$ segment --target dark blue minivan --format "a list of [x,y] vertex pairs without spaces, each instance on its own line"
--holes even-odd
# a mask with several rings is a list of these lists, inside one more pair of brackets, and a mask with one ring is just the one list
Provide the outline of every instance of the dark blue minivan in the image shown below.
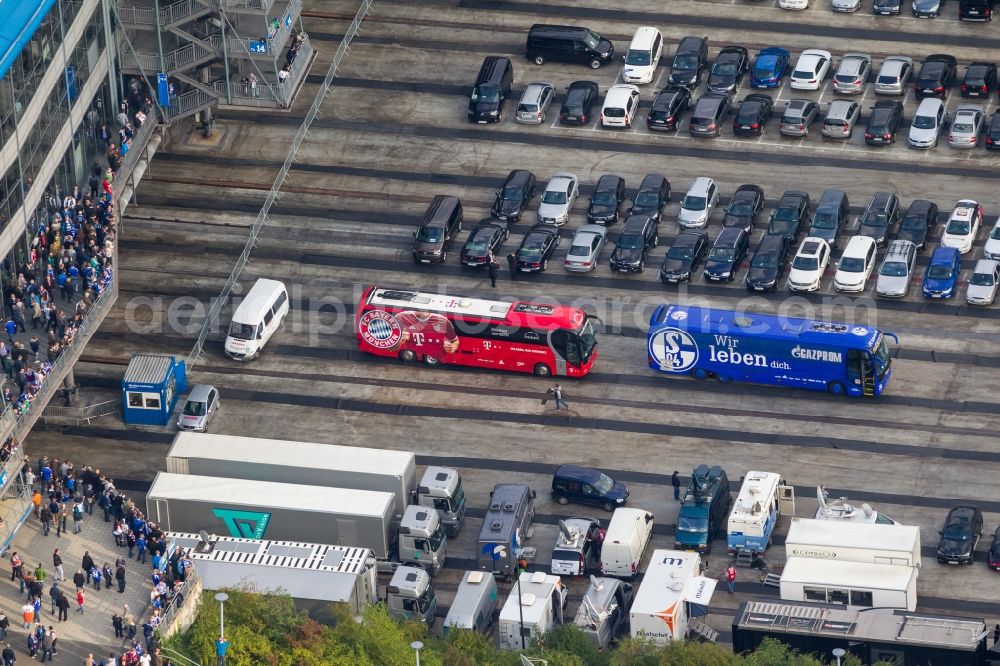
[[555,472],[552,482],[552,497],[560,504],[564,505],[571,502],[602,507],[605,511],[610,512],[626,503],[629,497],[629,490],[624,484],[615,481],[605,474],[596,469],[573,465],[562,465]]

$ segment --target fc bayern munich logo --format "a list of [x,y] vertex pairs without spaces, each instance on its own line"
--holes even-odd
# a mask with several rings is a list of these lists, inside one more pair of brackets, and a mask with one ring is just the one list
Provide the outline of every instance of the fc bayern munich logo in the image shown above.
[[395,317],[389,312],[378,310],[371,310],[362,316],[359,325],[359,332],[362,338],[370,345],[379,349],[390,349],[399,344],[402,333],[401,327]]

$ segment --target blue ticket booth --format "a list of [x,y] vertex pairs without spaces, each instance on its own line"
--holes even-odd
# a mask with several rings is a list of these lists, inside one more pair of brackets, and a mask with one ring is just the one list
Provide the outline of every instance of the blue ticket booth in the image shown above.
[[186,377],[186,366],[184,360],[178,361],[171,355],[139,353],[133,353],[122,381],[122,394],[124,422],[128,425],[153,425],[164,426],[169,422],[179,395],[187,390]]

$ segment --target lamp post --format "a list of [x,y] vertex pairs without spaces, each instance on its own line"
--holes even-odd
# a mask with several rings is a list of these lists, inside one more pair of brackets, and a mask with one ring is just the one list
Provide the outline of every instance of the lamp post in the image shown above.
[[420,651],[425,645],[420,641],[413,641],[409,646],[414,649],[416,657],[416,666],[420,666]]
[[219,602],[220,606],[220,636],[225,637],[224,626],[224,603],[229,599],[229,595],[223,592],[220,592],[214,595],[215,600]]
[[832,650],[832,655],[836,658],[837,662],[837,666],[841,666],[841,659],[847,652],[842,648],[836,648]]
[[[518,594],[519,626],[520,639],[522,650],[526,648],[524,635],[523,606],[521,602],[520,572],[515,566],[515,575]],[[506,549],[504,545],[498,545],[493,548],[494,559],[497,559],[506,557]]]

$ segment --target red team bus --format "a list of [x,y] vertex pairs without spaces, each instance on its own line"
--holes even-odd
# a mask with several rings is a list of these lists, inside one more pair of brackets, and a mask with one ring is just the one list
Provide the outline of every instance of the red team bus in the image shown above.
[[467,298],[372,286],[363,293],[356,315],[356,333],[359,350],[380,356],[395,357],[405,361],[421,360],[428,365],[449,364],[527,372],[543,377],[552,376],[581,377],[589,373],[597,356],[594,320],[580,308],[523,302],[506,302]]

